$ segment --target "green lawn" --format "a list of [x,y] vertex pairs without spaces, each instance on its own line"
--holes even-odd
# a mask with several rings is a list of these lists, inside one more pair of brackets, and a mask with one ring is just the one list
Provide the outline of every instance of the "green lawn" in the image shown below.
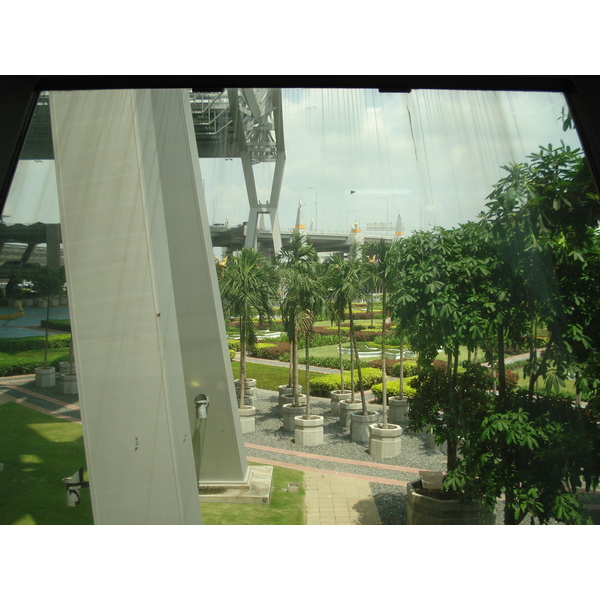
[[[0,475],[0,525],[92,525],[93,519],[89,489],[84,487],[81,491],[81,503],[74,507],[66,507],[66,491],[62,478],[70,476],[86,464],[81,425],[52,417],[8,401],[0,407],[0,461],[3,465]],[[287,525],[304,524],[304,473],[296,470],[274,467],[274,481],[270,505],[201,504],[203,524],[283,524]],[[300,493],[282,492],[288,483],[299,483]],[[85,480],[88,476],[84,468]]]
[[[217,503],[201,503],[202,520],[204,525],[301,525],[305,523],[304,499],[305,495],[304,482],[304,472],[292,469],[274,467],[273,485],[270,505],[253,505]],[[299,487],[299,493],[287,493],[288,483],[297,483]]]
[[[283,366],[276,366],[254,363],[247,361],[247,377],[252,378],[257,380],[257,387],[265,390],[278,391],[278,386],[287,384],[289,380],[289,367]],[[239,377],[239,361],[233,361],[232,366],[235,379]],[[299,374],[300,383],[302,386],[305,379],[305,372],[304,365],[300,365]],[[323,373],[311,372],[310,377],[311,380],[317,377],[321,377]]]

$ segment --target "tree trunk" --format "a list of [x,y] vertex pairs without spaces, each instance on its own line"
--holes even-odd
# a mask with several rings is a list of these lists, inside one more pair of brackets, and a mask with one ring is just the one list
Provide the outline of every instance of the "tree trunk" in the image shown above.
[[404,341],[403,336],[401,336],[400,351],[400,395],[399,393],[400,400],[404,400],[404,361]]
[[306,379],[305,383],[306,413],[307,420],[310,416],[310,386],[309,363],[309,331],[305,335],[305,369]]
[[293,355],[293,375],[292,382],[294,398],[294,406],[299,406],[298,380],[298,343],[297,334],[295,334],[292,346],[294,348]]
[[44,361],[44,368],[48,367],[47,361],[48,355],[48,350],[49,328],[50,306],[50,295],[48,295],[47,302],[46,326],[45,331],[45,338]]
[[502,410],[504,409],[506,396],[506,373],[504,355],[504,327],[502,323],[498,326],[498,388],[499,404]]
[[367,408],[363,382],[362,377],[361,365],[354,331],[354,325],[352,307],[350,302],[349,308],[350,312],[350,328],[351,336],[354,341],[354,349],[357,365],[357,369],[361,399],[363,415],[367,416]]
[[340,388],[343,393],[344,390],[344,368],[343,363],[342,342],[341,329],[341,325],[338,321],[338,347],[340,363],[340,372],[341,386]]
[[246,327],[241,319],[240,326],[240,364],[239,387],[239,407],[241,410],[244,406],[245,383],[246,375]]
[[386,289],[384,286],[382,301],[382,315],[383,319],[382,332],[382,427],[386,430],[388,425],[387,418],[387,383],[385,346],[386,338]]

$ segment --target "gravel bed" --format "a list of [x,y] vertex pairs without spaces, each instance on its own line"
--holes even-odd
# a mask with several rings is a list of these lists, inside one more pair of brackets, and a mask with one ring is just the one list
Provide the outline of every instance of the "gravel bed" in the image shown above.
[[[244,435],[244,442],[264,446],[344,459],[432,470],[446,470],[446,454],[439,451],[430,449],[426,446],[426,435],[403,433],[401,455],[393,458],[373,458],[368,452],[368,443],[352,442],[348,431],[339,424],[337,416],[331,415],[329,400],[311,396],[311,414],[324,416],[324,444],[312,447],[298,446],[294,443],[294,433],[283,430],[278,401],[278,393],[257,389],[254,404],[256,408],[256,431]],[[390,471],[364,465],[348,465],[248,448],[247,452],[249,456],[324,469],[405,481],[419,479],[416,475],[400,471]],[[407,487],[370,482],[370,488],[383,525],[406,525]],[[504,502],[498,501],[495,508],[496,524],[502,525],[504,521]],[[530,525],[530,519],[526,518],[520,525]],[[372,408],[381,411],[381,405],[372,404]]]

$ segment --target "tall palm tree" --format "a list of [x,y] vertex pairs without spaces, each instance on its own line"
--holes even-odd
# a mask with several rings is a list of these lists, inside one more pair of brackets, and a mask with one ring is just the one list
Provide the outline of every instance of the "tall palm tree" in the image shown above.
[[340,376],[341,382],[340,391],[344,392],[345,388],[344,373],[344,364],[342,350],[342,343],[341,324],[344,318],[345,311],[347,304],[347,300],[341,293],[341,286],[344,269],[344,259],[342,253],[337,253],[330,256],[325,262],[326,283],[327,287],[328,312],[332,323],[337,324],[338,336],[338,348],[340,364]]
[[251,248],[245,248],[240,253],[230,256],[223,271],[223,276],[219,278],[221,296],[224,303],[224,311],[227,316],[235,316],[239,318],[240,328],[240,364],[239,387],[239,407],[244,408],[244,396],[246,377],[246,351],[254,348],[257,341],[256,335],[258,326],[253,320],[254,315],[258,317],[259,322],[270,322],[274,315],[273,300],[277,291],[277,277],[274,268],[269,264],[261,253]]
[[361,367],[356,339],[352,303],[363,297],[365,292],[365,269],[361,257],[360,247],[355,241],[351,247],[347,257],[343,262],[333,257],[327,263],[328,278],[327,285],[331,295],[340,306],[346,306],[349,312],[350,328],[350,346],[356,361],[363,414],[367,416],[368,412],[362,377]]
[[299,406],[298,379],[298,352],[300,336],[304,336],[306,357],[306,416],[310,417],[309,359],[309,337],[316,317],[322,312],[325,301],[325,288],[316,250],[298,231],[294,231],[289,244],[280,251],[277,257],[277,262],[280,280],[281,308],[282,320],[291,345],[292,365],[292,384],[295,406]]
[[376,282],[382,291],[382,404],[382,425],[385,430],[387,427],[387,407],[386,364],[386,321],[388,309],[387,301],[388,299],[388,293],[392,291],[394,282],[397,277],[394,258],[398,244],[390,244],[381,238],[380,240],[365,247],[365,252],[368,258],[367,265],[371,273],[374,282]]

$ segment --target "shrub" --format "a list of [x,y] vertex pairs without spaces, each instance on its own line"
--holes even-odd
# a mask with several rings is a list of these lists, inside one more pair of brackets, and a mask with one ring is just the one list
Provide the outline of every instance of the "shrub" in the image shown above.
[[[310,394],[321,397],[329,397],[330,392],[337,390],[341,388],[341,378],[339,374],[329,374],[313,379],[310,385],[311,387]],[[366,367],[362,372],[364,389],[369,389],[378,382],[381,382],[382,378],[381,370]],[[350,389],[350,372],[344,374],[345,389]],[[355,391],[359,389],[358,382],[358,371],[354,370],[355,382]]]
[[[408,359],[404,359],[404,377],[412,377],[418,374],[418,369],[416,360]],[[392,366],[391,371],[391,375],[395,377],[400,377],[400,361],[396,361],[398,362]]]
[[[40,367],[44,365],[43,354],[41,352],[39,358],[25,357],[20,357],[5,353],[0,353],[0,377],[6,377],[25,374],[32,374],[36,367]],[[60,362],[69,360],[69,353],[57,357],[48,363],[49,367],[58,368]]]
[[[319,367],[339,370],[340,364],[339,358],[337,356],[323,357],[316,357],[309,354],[309,365]],[[351,366],[350,357],[346,358],[343,358],[343,366],[344,370],[350,370]],[[360,360],[361,367],[367,368],[369,365],[368,361]],[[299,356],[299,364],[305,364],[304,356]],[[289,355],[287,359],[289,362]]]
[[238,352],[240,351],[240,341],[238,340],[234,340],[228,339],[228,348],[233,351]]
[[252,355],[262,359],[273,360],[281,360],[285,354],[289,357],[290,347],[290,342],[279,342],[275,344],[262,343],[257,345],[256,351]]
[[71,332],[71,328],[70,319],[52,319],[48,320],[41,320],[41,327],[46,328],[46,327],[51,330]]
[[[388,399],[393,396],[400,396],[400,380],[392,380],[387,382],[386,389]],[[404,379],[404,385],[403,387],[404,395],[408,397],[412,397],[416,391],[412,384],[415,380],[417,376],[413,376]],[[378,402],[382,402],[383,398],[382,384],[378,383],[371,388],[371,390]]]
[[375,330],[364,330],[362,331],[357,331],[355,335],[356,335],[356,342],[370,342],[374,341],[377,336],[378,332]]
[[[34,336],[36,337],[16,338],[0,338],[0,352],[13,353],[31,350],[43,350],[45,343],[45,336]],[[71,335],[67,334],[53,335],[48,338],[48,348],[68,348],[70,344]]]

